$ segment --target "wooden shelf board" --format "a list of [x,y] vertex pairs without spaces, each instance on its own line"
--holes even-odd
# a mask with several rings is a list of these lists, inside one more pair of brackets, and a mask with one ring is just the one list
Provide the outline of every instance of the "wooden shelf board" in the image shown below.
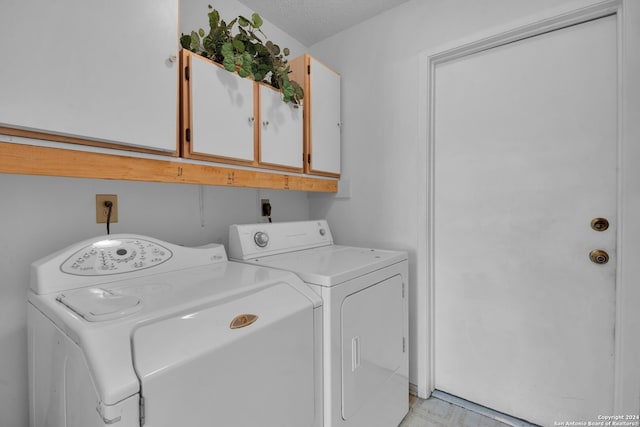
[[103,179],[155,182],[214,185],[219,186],[321,192],[337,192],[337,180],[265,172],[257,170],[246,170],[166,160],[160,160],[46,147],[0,142],[0,173]]

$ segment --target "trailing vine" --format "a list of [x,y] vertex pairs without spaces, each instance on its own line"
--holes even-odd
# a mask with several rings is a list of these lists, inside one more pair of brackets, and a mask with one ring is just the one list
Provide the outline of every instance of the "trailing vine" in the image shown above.
[[289,79],[290,67],[286,58],[290,53],[288,48],[281,48],[270,40],[262,41],[267,38],[261,29],[263,21],[259,14],[253,13],[250,20],[240,15],[227,24],[220,16],[218,11],[209,5],[210,10],[208,14],[210,28],[208,33],[202,28],[189,34],[181,34],[180,43],[182,47],[220,64],[228,71],[237,73],[241,77],[267,83],[281,91],[283,95],[283,101],[299,104],[305,93],[299,83]]

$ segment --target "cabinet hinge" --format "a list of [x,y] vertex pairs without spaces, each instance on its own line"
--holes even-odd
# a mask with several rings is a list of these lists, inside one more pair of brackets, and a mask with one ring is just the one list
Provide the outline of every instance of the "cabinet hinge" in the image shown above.
[[307,163],[310,164],[311,164],[311,154],[308,154],[307,157]]
[[190,79],[190,75],[189,68],[187,65],[184,70],[184,76],[185,80],[189,81]]
[[406,351],[406,339],[404,336],[402,339],[402,352],[405,353]]
[[185,133],[185,138],[187,142],[190,142],[191,138],[190,139],[191,135],[190,128],[186,128]]
[[140,426],[143,426],[145,423],[145,399],[144,397],[140,397],[139,404],[139,416]]
[[310,65],[307,65],[307,74],[311,75],[309,74],[311,74]]
[[402,298],[405,298],[405,284],[403,281],[402,286]]

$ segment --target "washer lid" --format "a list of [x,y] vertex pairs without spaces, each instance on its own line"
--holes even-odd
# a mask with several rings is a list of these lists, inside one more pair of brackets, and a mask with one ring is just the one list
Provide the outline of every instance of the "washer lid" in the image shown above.
[[303,250],[258,258],[249,259],[245,262],[286,270],[296,273],[304,282],[327,287],[333,286],[408,259],[407,254],[403,252],[343,246],[337,245],[331,245],[323,247]]
[[72,292],[59,295],[56,300],[63,304],[88,321],[95,322],[117,319],[139,311],[142,307],[142,301],[138,298],[132,295],[125,295],[109,290],[98,288],[85,288]]
[[203,307],[139,327],[132,333],[133,361],[141,385],[142,395],[154,408],[147,413],[146,423],[155,426],[194,426],[209,425],[301,427],[317,425],[315,421],[322,408],[316,408],[314,367],[320,354],[316,353],[314,337],[314,308],[310,300],[287,283],[281,282],[247,295],[212,306]]

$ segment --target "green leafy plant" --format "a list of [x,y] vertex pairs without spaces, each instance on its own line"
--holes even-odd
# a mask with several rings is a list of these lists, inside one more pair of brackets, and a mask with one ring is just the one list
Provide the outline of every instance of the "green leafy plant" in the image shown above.
[[276,44],[269,40],[264,41],[260,36],[267,38],[261,29],[263,21],[259,14],[253,13],[250,20],[242,16],[238,16],[228,23],[221,19],[218,11],[209,5],[209,30],[208,34],[202,28],[189,34],[181,34],[180,43],[182,47],[200,55],[204,56],[222,65],[228,71],[235,72],[242,77],[249,77],[256,81],[265,82],[278,89],[282,92],[284,102],[299,104],[304,96],[304,91],[298,83],[289,79],[290,68],[286,58],[289,54],[289,48],[282,49]]

